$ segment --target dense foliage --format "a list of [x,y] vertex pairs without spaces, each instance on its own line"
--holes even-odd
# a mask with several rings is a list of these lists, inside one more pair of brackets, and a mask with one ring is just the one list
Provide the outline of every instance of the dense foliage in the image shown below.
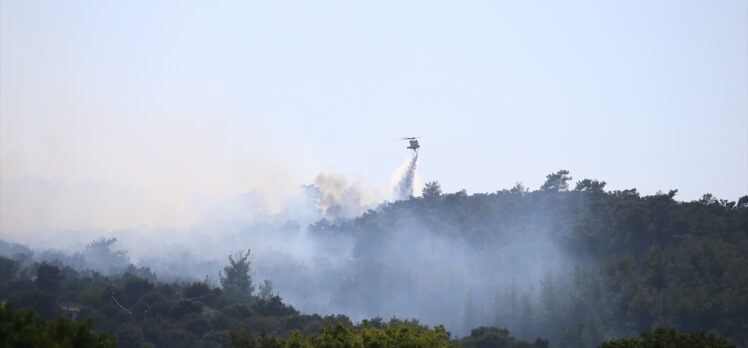
[[664,348],[668,347],[687,348],[734,348],[736,345],[728,343],[725,339],[712,334],[702,333],[688,334],[690,333],[678,333],[672,330],[657,329],[653,332],[644,334],[639,338],[614,340],[603,343],[599,348]]
[[[0,258],[0,300],[17,306],[34,308],[43,318],[93,318],[96,330],[115,334],[119,346],[199,347],[222,346],[395,346],[406,341],[415,346],[464,345],[474,347],[595,347],[607,340],[606,347],[670,346],[672,342],[701,342],[717,347],[736,345],[748,346],[748,227],[748,196],[734,202],[719,200],[708,194],[696,202],[675,201],[676,190],[643,197],[635,190],[605,191],[605,182],[583,179],[570,189],[568,171],[552,173],[539,191],[530,191],[519,184],[513,188],[489,194],[443,193],[437,182],[427,184],[423,197],[385,204],[354,219],[322,220],[309,227],[309,233],[335,252],[335,241],[344,237],[354,242],[339,299],[349,306],[379,307],[413,301],[419,307],[435,308],[447,330],[461,332],[464,337],[450,336],[442,326],[428,327],[416,322],[370,320],[356,324],[343,315],[302,314],[276,296],[269,280],[256,287],[250,275],[249,252],[232,255],[220,275],[221,288],[209,281],[161,282],[148,269],[125,265],[106,252],[111,239],[92,243],[85,253],[113,262],[97,263],[98,270],[73,269],[66,263],[33,262],[26,254]],[[426,260],[398,259],[398,255],[413,253],[420,242],[429,250],[440,245],[463,247],[474,262],[468,267],[457,265],[444,275],[427,273],[427,278],[413,276],[418,267],[438,271],[453,261],[440,254]],[[455,272],[469,272],[492,281],[465,285],[455,280]],[[525,266],[550,266],[560,265],[537,279]],[[463,311],[443,305],[465,294]],[[682,332],[712,332],[725,337],[727,341],[705,334],[677,334],[667,329]],[[107,265],[117,265],[113,276],[101,273]],[[403,260],[420,263],[407,269]],[[635,337],[645,332],[653,332],[637,338],[614,340],[621,337]],[[474,284],[495,284],[481,289]],[[564,257],[551,258],[550,251]],[[483,300],[488,293],[493,301]]]
[[236,347],[349,347],[353,348],[376,347],[446,347],[450,345],[449,334],[440,325],[432,331],[425,327],[408,323],[401,323],[393,322],[386,324],[373,325],[365,321],[361,325],[355,326],[340,322],[333,325],[326,325],[318,336],[305,336],[296,330],[287,338],[270,335],[263,335],[257,336],[245,331],[238,331],[231,334],[231,346]]
[[[568,170],[550,174],[540,190],[531,192],[519,184],[514,188],[493,193],[468,195],[464,191],[441,195],[431,182],[424,197],[385,205],[354,220],[316,223],[311,230],[322,236],[353,235],[361,246],[352,257],[356,272],[368,275],[349,287],[387,292],[389,285],[370,280],[398,273],[403,265],[382,258],[378,247],[402,231],[405,224],[425,239],[435,235],[449,241],[449,245],[470,245],[472,254],[485,254],[482,264],[474,264],[487,278],[502,272],[515,260],[522,258],[548,267],[549,251],[562,250],[566,258],[558,262],[572,265],[570,269],[550,272],[537,282],[523,288],[509,279],[490,289],[475,288],[466,296],[464,312],[452,314],[470,327],[485,324],[507,328],[522,338],[546,337],[558,347],[594,347],[606,339],[633,336],[659,328],[690,332],[714,331],[748,347],[748,238],[748,195],[735,202],[717,199],[708,193],[695,202],[680,202],[674,199],[678,190],[642,197],[636,190],[604,191],[605,182],[583,179],[570,190]],[[492,294],[494,300],[477,303],[475,293]],[[394,278],[406,285],[410,279],[405,274]],[[417,283],[406,289],[419,292]],[[518,245],[517,240],[531,241]]]
[[[119,347],[157,346],[162,347],[211,347],[220,346],[253,347],[402,347],[436,347],[458,344],[449,340],[450,335],[441,325],[431,329],[415,321],[403,321],[395,319],[385,322],[378,318],[355,325],[344,315],[330,316],[304,315],[284,303],[278,296],[242,298],[204,282],[184,283],[160,283],[128,273],[120,276],[106,276],[93,272],[78,272],[68,267],[43,263],[22,267],[18,260],[0,256],[0,271],[5,277],[0,278],[0,294],[12,305],[32,308],[48,319],[59,318],[48,322],[30,311],[17,312],[3,305],[0,315],[0,333],[9,342],[41,347],[48,346],[45,342],[59,342],[61,347],[113,346],[113,337],[106,335],[98,336],[91,333],[93,318],[97,331],[114,333]],[[469,343],[495,340],[497,331],[500,342],[510,343],[496,347],[545,347],[531,345],[511,337],[508,331],[491,328],[482,328],[464,342]],[[241,259],[232,258],[225,271],[230,274],[235,274],[232,266],[244,267]],[[87,320],[77,324],[66,317]]]
[[91,319],[80,322],[75,322],[67,318],[59,318],[55,320],[45,320],[30,309],[18,310],[9,305],[0,305],[0,347],[28,347],[51,348],[107,348],[116,346],[114,337],[106,333],[102,334],[93,332]]
[[258,298],[246,299],[238,298],[236,292],[226,292],[205,282],[183,283],[162,283],[129,273],[118,276],[105,276],[95,272],[79,272],[65,266],[45,263],[35,263],[23,268],[18,260],[0,257],[0,272],[4,275],[0,280],[0,297],[16,306],[33,308],[42,316],[49,319],[65,316],[76,318],[93,318],[97,330],[114,333],[120,347],[139,347],[145,342],[162,347],[193,347],[221,345],[227,342],[229,332],[241,328],[251,328],[255,333],[270,332],[287,335],[294,329],[309,334],[316,334],[325,323],[349,320],[343,316],[321,317],[317,315],[301,315],[292,307],[286,305],[276,296],[263,300]]
[[393,319],[388,324],[378,319],[371,321],[365,320],[358,325],[350,325],[342,322],[325,326],[318,336],[305,336],[295,331],[287,338],[264,334],[257,336],[245,331],[238,331],[231,334],[231,344],[235,347],[342,347],[379,348],[421,347],[425,348],[436,347],[514,348],[549,348],[549,342],[539,338],[533,343],[525,342],[512,337],[507,330],[493,327],[480,327],[472,330],[469,336],[459,339],[450,339],[450,334],[443,326],[439,325],[432,329],[413,322],[404,322]]

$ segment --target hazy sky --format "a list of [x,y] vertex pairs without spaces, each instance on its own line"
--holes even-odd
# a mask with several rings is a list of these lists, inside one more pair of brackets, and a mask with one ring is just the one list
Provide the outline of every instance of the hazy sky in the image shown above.
[[79,228],[119,228],[137,225],[189,225],[212,202],[255,189],[266,194],[268,203],[276,207],[302,183],[311,183],[319,172],[335,173],[368,188],[376,198],[388,198],[390,176],[407,155],[401,136],[423,135],[419,171],[424,180],[439,180],[446,191],[492,192],[520,181],[535,190],[549,173],[565,167],[575,179],[594,178],[607,181],[609,189],[637,188],[646,194],[678,188],[680,200],[693,200],[708,192],[732,201],[748,193],[748,6],[746,1],[371,1],[160,2],[152,1],[56,1],[0,0],[0,231]]

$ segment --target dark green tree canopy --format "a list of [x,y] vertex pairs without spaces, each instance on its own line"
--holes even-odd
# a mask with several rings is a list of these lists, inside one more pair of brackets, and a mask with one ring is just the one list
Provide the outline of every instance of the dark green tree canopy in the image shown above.
[[37,275],[36,282],[39,289],[45,292],[50,293],[56,293],[59,289],[62,281],[63,275],[60,269],[55,266],[45,262],[43,262],[36,271]]
[[[496,274],[496,283],[507,283],[503,286],[487,285],[482,297],[465,301],[462,307],[445,307],[438,320],[462,337],[452,339],[443,327],[427,328],[414,321],[385,321],[377,318],[354,325],[346,315],[302,314],[273,293],[271,281],[259,285],[259,295],[255,297],[249,250],[232,254],[220,273],[220,288],[207,278],[204,282],[164,282],[148,270],[127,264],[108,275],[89,270],[69,267],[66,260],[35,258],[30,249],[15,247],[0,240],[0,302],[33,309],[43,318],[93,318],[96,324],[85,331],[112,332],[121,347],[212,347],[229,345],[307,347],[326,346],[413,347],[464,346],[469,347],[596,348],[607,339],[632,336],[661,326],[687,333],[659,330],[643,336],[610,341],[603,347],[716,347],[747,346],[748,276],[748,195],[733,203],[710,195],[688,202],[673,200],[677,190],[646,196],[634,189],[605,192],[604,181],[586,179],[578,182],[573,192],[568,192],[569,172],[552,173],[543,190],[530,191],[520,184],[511,189],[469,195],[465,190],[440,195],[438,199],[415,199],[384,204],[353,219],[323,220],[309,226],[307,232],[319,241],[334,242],[338,235],[353,239],[358,246],[346,261],[345,290],[334,294],[369,307],[407,308],[411,301],[437,306],[433,294],[414,271],[429,271],[429,267],[410,268],[395,257],[406,254],[410,247],[436,237],[473,254],[478,276]],[[531,288],[515,287],[513,277],[524,271],[521,256],[528,253],[533,265],[543,259],[559,260],[546,252],[558,248],[582,261],[572,269],[550,272]],[[82,252],[105,265],[129,262],[125,253],[110,249],[113,239],[95,242]],[[414,219],[418,230],[403,248],[390,239],[411,227]],[[438,261],[433,269],[450,275],[443,284],[466,285],[455,281],[464,267],[450,273]],[[0,346],[36,346],[26,341],[6,341],[7,331],[0,332]],[[282,291],[308,282],[288,283],[287,279],[273,278]],[[52,335],[57,342],[67,342],[68,334]],[[701,331],[715,332],[728,340],[705,334],[692,334]],[[37,324],[23,320],[32,332]],[[507,263],[507,250],[517,262]],[[321,273],[312,279],[332,279]],[[8,320],[0,317],[0,331]],[[330,280],[324,287],[338,287]]]
[[644,334],[637,338],[618,339],[609,341],[602,344],[599,348],[667,348],[671,347],[678,348],[735,348],[736,345],[729,343],[725,339],[712,334],[704,333],[679,333],[672,330],[658,329],[652,332]]
[[431,181],[426,183],[422,191],[422,196],[427,199],[437,198],[442,195],[442,190],[439,182],[437,181]]
[[740,197],[737,203],[737,206],[743,208],[748,208],[748,195]]
[[250,301],[255,288],[250,273],[250,249],[245,252],[238,251],[233,255],[228,256],[230,264],[224,267],[223,273],[219,273],[220,282],[226,294],[233,296],[244,301]]
[[568,190],[568,181],[572,180],[572,177],[569,176],[569,171],[563,169],[548,175],[547,174],[545,183],[541,187],[541,191],[554,192],[564,191]]
[[604,192],[604,188],[606,185],[606,181],[602,181],[587,179],[577,182],[574,191],[593,192]]
[[0,304],[0,347],[10,347],[91,348],[115,348],[116,344],[113,336],[109,334],[99,334],[93,332],[93,322],[90,320],[75,322],[67,318],[61,318],[51,321],[44,320],[30,309],[18,310],[8,305]]

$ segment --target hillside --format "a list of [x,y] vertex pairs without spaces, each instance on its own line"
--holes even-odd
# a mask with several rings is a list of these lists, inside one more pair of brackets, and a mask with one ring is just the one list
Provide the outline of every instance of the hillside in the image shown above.
[[[388,327],[379,317],[390,318],[389,327],[403,325],[430,332],[440,325],[467,344],[474,335],[502,335],[542,346],[547,339],[553,347],[594,347],[605,340],[634,336],[660,328],[689,332],[714,332],[742,346],[748,345],[748,329],[745,325],[748,302],[748,196],[734,203],[707,195],[695,202],[677,202],[677,191],[641,197],[636,190],[604,191],[605,182],[582,180],[569,190],[567,172],[552,173],[540,190],[530,191],[521,186],[488,194],[441,193],[437,182],[428,184],[422,197],[381,205],[353,219],[321,220],[307,227],[297,226],[314,246],[317,257],[311,262],[299,266],[265,258],[248,259],[249,254],[235,254],[221,274],[221,285],[212,281],[164,282],[146,268],[131,266],[111,275],[67,267],[64,263],[38,263],[30,253],[0,257],[0,299],[16,306],[33,308],[49,319],[65,314],[77,318],[93,318],[96,329],[115,333],[121,347],[148,342],[157,346],[205,346],[224,344],[244,330],[255,335],[266,333],[289,337],[294,330],[306,336],[318,335],[327,324],[353,325],[367,318],[370,326]],[[296,310],[294,301],[285,304],[277,294],[308,301],[330,315]],[[253,269],[263,269],[269,280],[263,283],[252,279]],[[289,221],[275,227],[262,226],[273,233],[288,233]],[[240,280],[243,273],[248,278],[242,283],[223,282],[227,277]],[[509,329],[505,331],[477,330],[478,326]],[[242,233],[254,233],[251,224]]]

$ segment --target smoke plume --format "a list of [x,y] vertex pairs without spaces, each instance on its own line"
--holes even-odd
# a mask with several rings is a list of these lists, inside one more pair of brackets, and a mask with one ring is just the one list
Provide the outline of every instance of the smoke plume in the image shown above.
[[363,190],[357,185],[350,185],[345,178],[339,175],[320,173],[315,179],[314,184],[308,189],[312,191],[313,199],[318,209],[323,213],[325,218],[331,219],[342,218],[354,218],[370,207],[364,204]]

